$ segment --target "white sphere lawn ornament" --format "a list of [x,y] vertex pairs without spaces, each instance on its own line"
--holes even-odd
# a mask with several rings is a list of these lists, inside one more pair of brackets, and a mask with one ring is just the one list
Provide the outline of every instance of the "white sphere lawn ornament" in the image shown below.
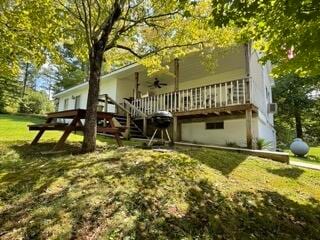
[[290,150],[296,155],[300,157],[302,157],[306,155],[309,151],[309,147],[303,140],[299,138],[295,138],[293,142],[290,146]]

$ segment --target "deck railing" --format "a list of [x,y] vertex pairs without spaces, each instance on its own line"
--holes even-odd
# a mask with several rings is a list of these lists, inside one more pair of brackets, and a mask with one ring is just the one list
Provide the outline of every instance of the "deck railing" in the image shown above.
[[[235,80],[204,86],[171,92],[134,100],[132,104],[135,108],[147,115],[149,115],[159,110],[164,110],[172,112],[184,112],[196,110],[214,108],[251,103],[251,86],[249,78]],[[137,114],[132,107],[132,109],[131,115],[136,116]]]

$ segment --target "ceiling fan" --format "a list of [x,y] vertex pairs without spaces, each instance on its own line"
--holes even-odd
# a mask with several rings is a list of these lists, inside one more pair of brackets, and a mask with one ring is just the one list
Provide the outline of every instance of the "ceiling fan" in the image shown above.
[[153,83],[147,86],[150,88],[162,88],[162,86],[166,86],[169,84],[165,83],[161,83],[159,79],[157,78],[155,78]]

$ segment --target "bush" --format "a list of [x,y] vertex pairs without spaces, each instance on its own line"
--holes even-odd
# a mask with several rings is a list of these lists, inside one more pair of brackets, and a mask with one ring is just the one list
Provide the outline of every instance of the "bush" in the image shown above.
[[25,96],[22,100],[19,105],[19,112],[22,113],[43,114],[54,111],[54,107],[53,102],[49,100],[46,94],[47,93],[35,91],[30,89],[28,89]]
[[272,146],[272,142],[266,140],[262,138],[256,138],[255,141],[256,146],[258,150],[267,149]]
[[10,101],[9,104],[8,104],[4,107],[4,111],[2,112],[7,113],[17,113],[19,111],[20,103],[19,105],[20,99],[17,100],[16,99],[14,103],[13,101],[15,100]]

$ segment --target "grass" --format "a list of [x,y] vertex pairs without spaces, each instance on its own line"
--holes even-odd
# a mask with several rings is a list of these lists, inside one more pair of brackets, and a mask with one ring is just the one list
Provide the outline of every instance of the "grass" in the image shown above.
[[289,152],[290,160],[301,162],[310,163],[318,165],[320,165],[320,146],[316,146],[314,147],[310,147],[310,150],[307,156],[305,157],[298,157],[293,154],[290,150],[287,150],[288,154]]
[[100,139],[97,152],[81,155],[77,154],[82,136],[72,135],[69,140],[66,153],[57,155],[42,155],[41,151],[50,150],[59,134],[50,132],[38,146],[30,147],[29,143],[35,133],[29,133],[26,128],[27,123],[40,121],[39,119],[4,115],[0,116],[0,239],[213,239],[317,239],[320,235],[320,172],[302,169],[267,160],[236,153],[215,150],[179,148],[171,152],[160,152],[129,146],[117,149],[113,139]]

